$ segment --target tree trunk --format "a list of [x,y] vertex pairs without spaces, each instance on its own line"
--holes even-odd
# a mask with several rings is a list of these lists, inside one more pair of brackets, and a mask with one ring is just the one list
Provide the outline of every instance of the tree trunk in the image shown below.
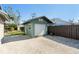
[[20,28],[18,24],[17,29],[19,32],[20,30]]

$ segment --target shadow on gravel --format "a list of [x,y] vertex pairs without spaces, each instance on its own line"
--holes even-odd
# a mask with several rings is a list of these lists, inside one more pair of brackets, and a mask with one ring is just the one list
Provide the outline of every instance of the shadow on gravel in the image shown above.
[[25,35],[17,35],[15,36],[5,36],[1,41],[2,44],[15,41],[26,40],[31,38],[33,38]]
[[71,47],[79,49],[79,40],[67,38],[58,36],[52,36],[48,35],[44,37],[47,38],[57,42]]

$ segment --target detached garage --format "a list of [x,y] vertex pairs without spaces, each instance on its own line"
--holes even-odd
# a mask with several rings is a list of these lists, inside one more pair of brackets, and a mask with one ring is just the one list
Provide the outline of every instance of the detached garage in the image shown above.
[[1,40],[4,36],[4,21],[8,19],[8,16],[4,11],[0,10],[0,42],[1,44]]
[[47,17],[44,16],[35,18],[29,20],[24,23],[23,22],[25,29],[25,34],[26,34],[33,37],[34,36],[39,36],[46,35],[47,34],[47,30],[48,24],[51,24],[52,23]]

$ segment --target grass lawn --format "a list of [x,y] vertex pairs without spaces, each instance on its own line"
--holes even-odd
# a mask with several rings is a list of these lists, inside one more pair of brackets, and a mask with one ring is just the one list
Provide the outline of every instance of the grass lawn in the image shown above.
[[24,32],[20,31],[10,31],[5,34],[6,35],[24,35]]

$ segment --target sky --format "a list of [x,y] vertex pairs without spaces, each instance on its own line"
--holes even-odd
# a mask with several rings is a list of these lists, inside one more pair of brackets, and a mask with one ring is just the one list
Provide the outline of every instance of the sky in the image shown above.
[[21,18],[21,22],[24,21],[26,21],[31,18],[32,13],[36,13],[36,17],[43,16],[45,16],[49,18],[50,19],[56,18],[60,18],[67,21],[70,19],[74,19],[73,18],[77,20],[78,18],[79,20],[79,4],[4,4],[2,5],[3,9],[9,7],[7,6],[11,6],[15,12],[16,11],[19,10],[20,12]]

